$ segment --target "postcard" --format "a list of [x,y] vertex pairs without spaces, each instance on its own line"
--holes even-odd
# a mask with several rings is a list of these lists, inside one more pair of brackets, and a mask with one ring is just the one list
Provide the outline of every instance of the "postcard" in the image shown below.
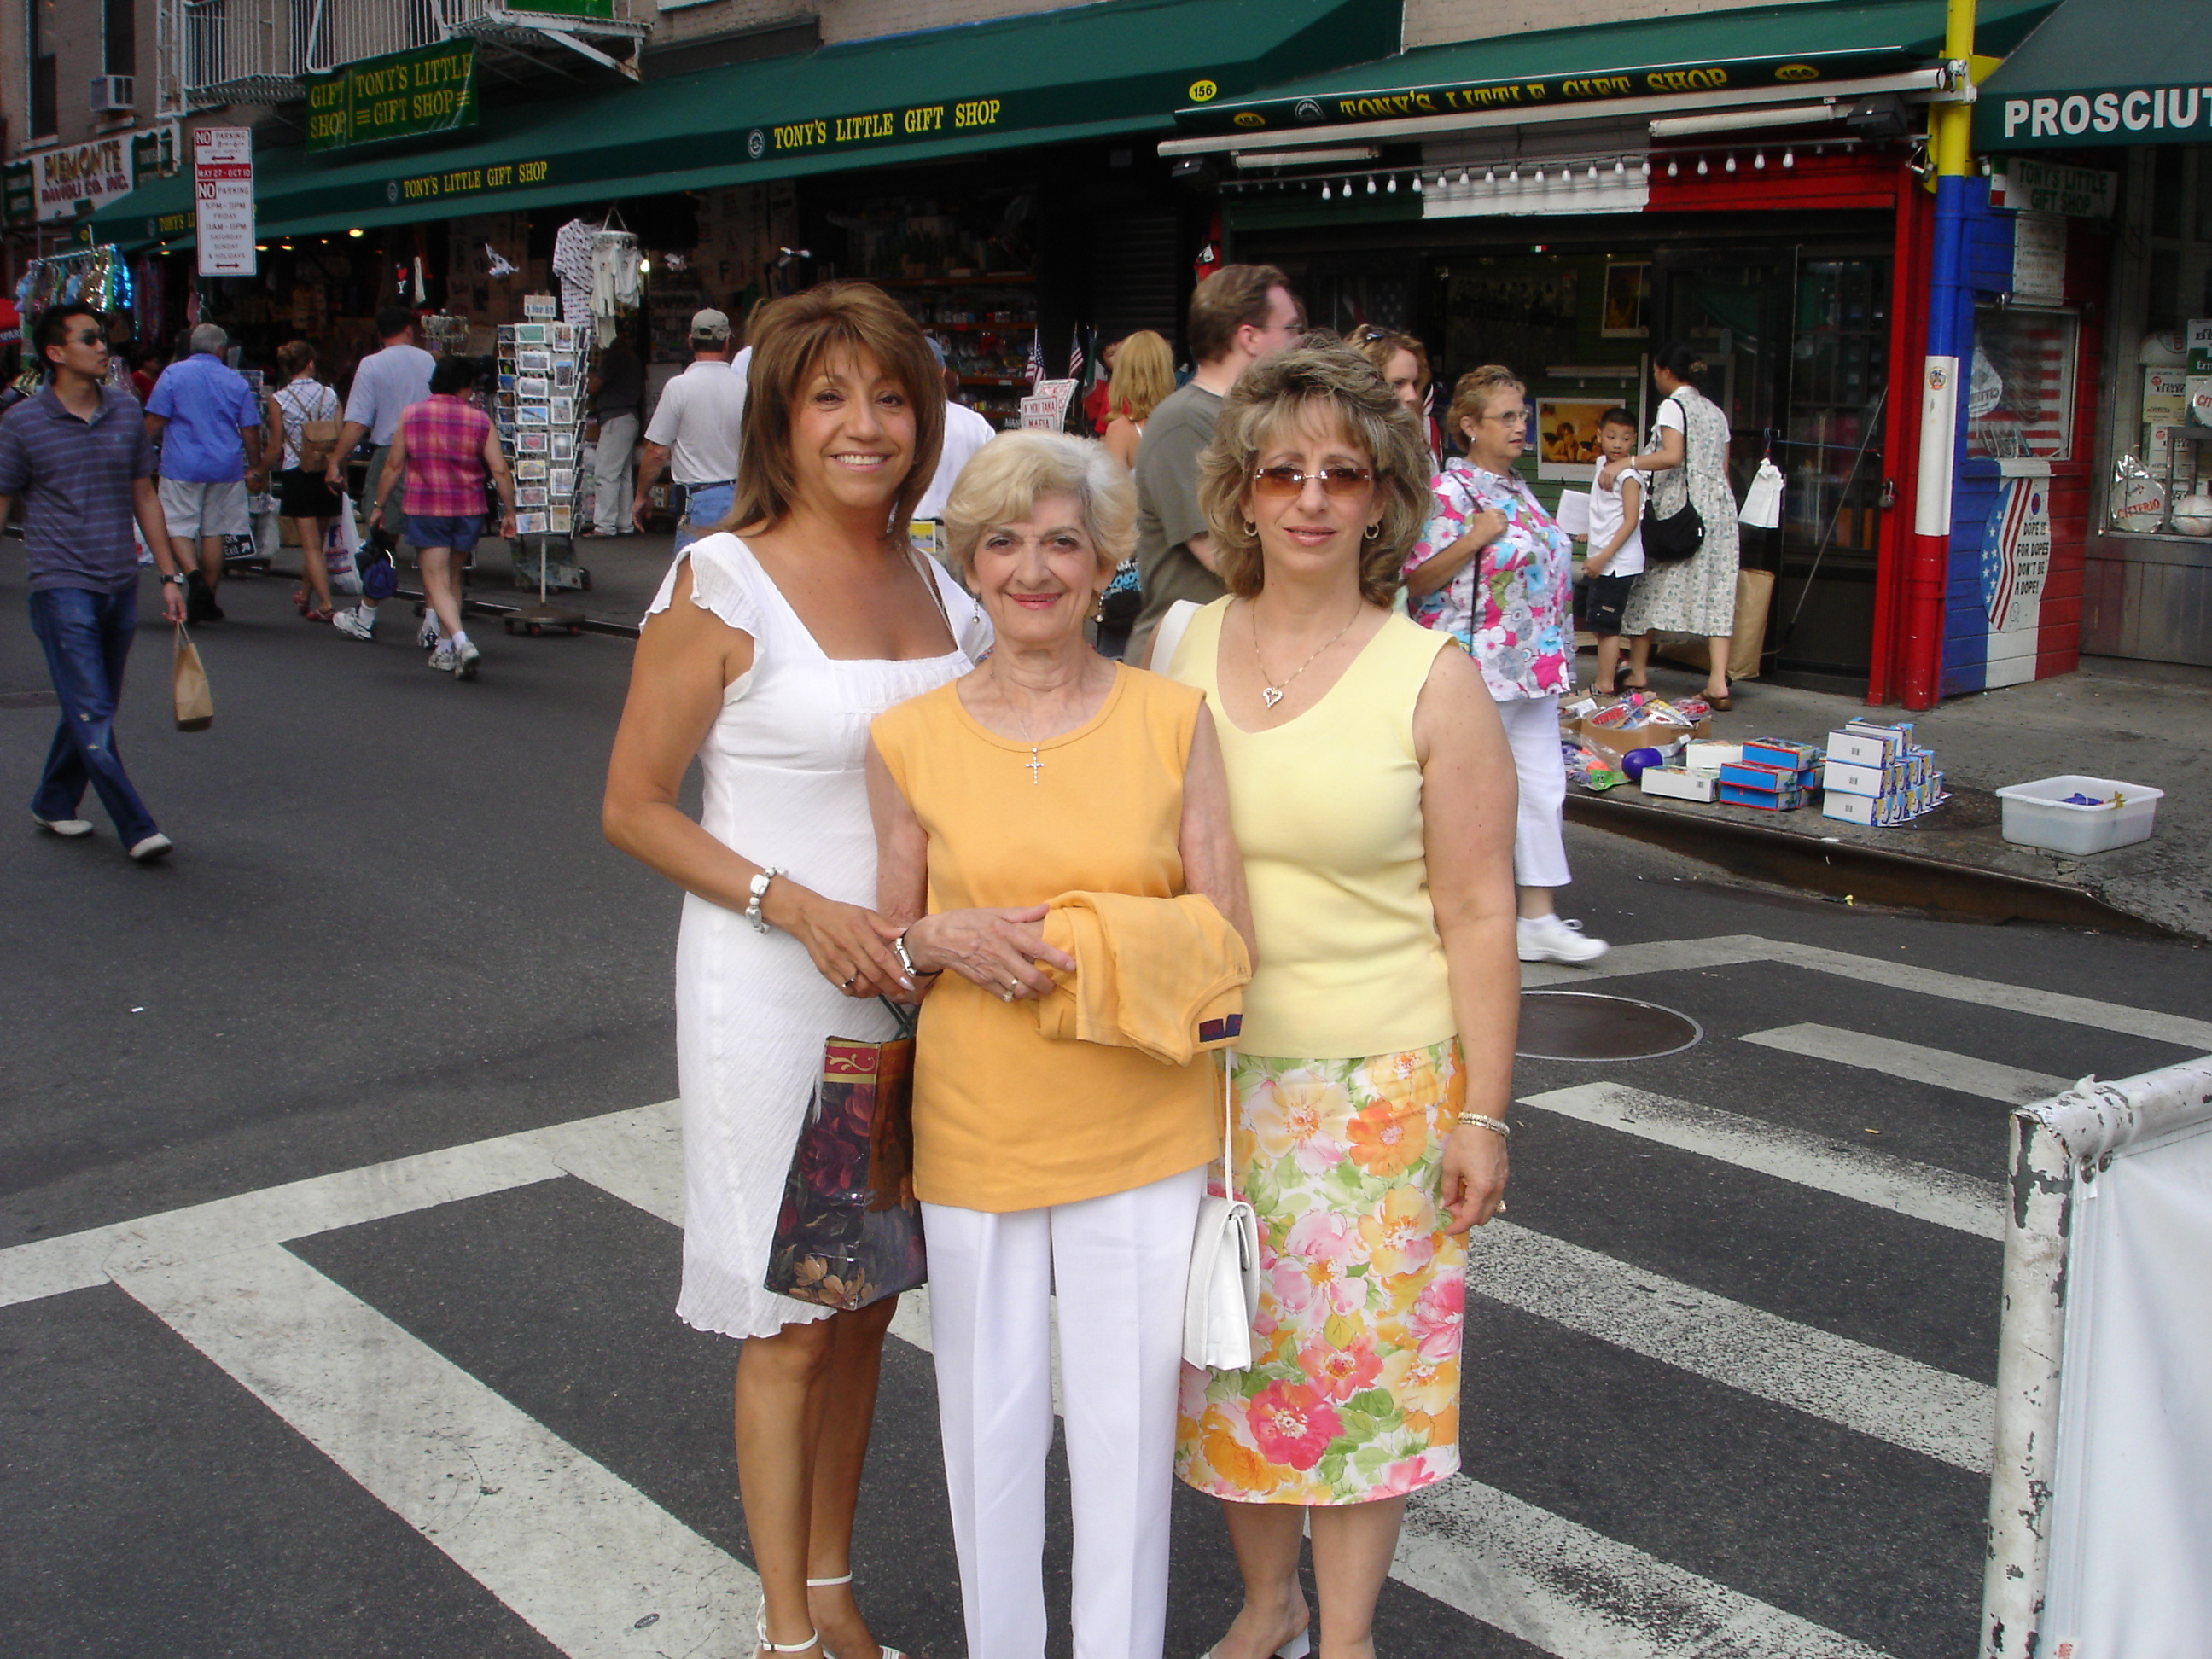
[[548,476],[547,462],[542,459],[520,459],[514,463],[514,473],[518,480],[532,481],[544,481]]
[[515,441],[517,449],[520,453],[544,455],[548,450],[548,434],[543,430],[518,431]]
[[556,460],[566,460],[573,459],[575,440],[573,432],[564,430],[552,434],[551,457]]
[[548,342],[548,325],[540,322],[519,325],[514,331],[517,343],[523,345],[545,345]]
[[516,499],[518,506],[524,508],[546,507],[549,503],[548,488],[543,484],[526,484],[517,488]]
[[550,354],[546,350],[525,348],[519,351],[517,359],[521,374],[544,375],[550,374]]
[[573,525],[573,508],[568,505],[556,505],[550,508],[549,515],[552,534],[567,534],[571,532]]
[[517,532],[520,535],[541,535],[548,533],[548,514],[542,511],[520,512],[516,515]]
[[550,386],[547,377],[541,375],[522,375],[515,378],[513,389],[518,398],[542,401],[550,398]]
[[574,493],[576,487],[576,471],[572,468],[555,466],[550,473],[550,488],[556,495],[564,496]]
[[549,419],[547,406],[537,404],[520,404],[515,408],[515,418],[518,426],[546,426]]
[[553,424],[566,427],[574,425],[575,419],[575,400],[572,398],[556,398],[551,400],[551,417]]

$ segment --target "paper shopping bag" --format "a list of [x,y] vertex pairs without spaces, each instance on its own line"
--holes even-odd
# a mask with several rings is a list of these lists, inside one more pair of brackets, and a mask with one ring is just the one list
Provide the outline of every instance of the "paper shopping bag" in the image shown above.
[[214,712],[211,692],[202,659],[181,623],[175,631],[175,650],[173,668],[173,697],[177,729],[188,732],[204,730],[212,725]]

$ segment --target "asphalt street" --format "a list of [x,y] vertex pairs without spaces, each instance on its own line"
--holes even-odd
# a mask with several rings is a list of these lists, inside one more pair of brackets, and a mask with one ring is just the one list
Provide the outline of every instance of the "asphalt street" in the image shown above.
[[[615,638],[516,640],[487,629],[482,678],[464,685],[426,669],[404,605],[370,647],[298,623],[276,580],[227,584],[228,623],[198,630],[218,712],[203,734],[170,727],[166,629],[143,624],[120,729],[123,751],[177,854],[162,867],[131,866],[105,819],[87,842],[37,834],[25,809],[53,721],[15,558],[0,559],[0,781],[18,806],[0,829],[0,993],[14,1012],[0,1066],[0,1653],[46,1656],[738,1655],[748,1651],[750,1579],[728,1439],[731,1344],[679,1324],[672,974],[677,896],[601,842],[597,801],[632,648]],[[2186,945],[2028,926],[1973,927],[1722,883],[1696,864],[1593,832],[1569,832],[1578,880],[1565,908],[1619,946],[1595,973],[1540,969],[1528,984],[1645,999],[1697,1021],[1698,1041],[1656,1060],[1520,1062],[1510,1215],[1480,1240],[1471,1271],[1462,1475],[1417,1499],[1377,1630],[1384,1656],[1967,1654],[1978,1607],[2007,1106],[2085,1073],[2125,1076],[2212,1048],[2212,959]],[[854,1559],[862,1602],[885,1640],[944,1659],[963,1650],[918,1297],[892,1340]],[[1200,1654],[1234,1611],[1237,1579],[1212,1506],[1178,1493],[1169,1655]],[[1053,1497],[1051,1570],[1065,1597],[1065,1480]]]

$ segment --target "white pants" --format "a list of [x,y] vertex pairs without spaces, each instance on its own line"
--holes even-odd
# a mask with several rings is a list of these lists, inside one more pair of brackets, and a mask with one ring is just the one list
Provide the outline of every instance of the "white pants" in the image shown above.
[[629,414],[602,419],[596,445],[593,469],[594,489],[592,517],[593,527],[605,533],[623,533],[632,529],[629,519],[631,502],[630,462],[638,436],[640,422],[637,414]]
[[1182,1316],[1192,1241],[1206,1171],[1200,1168],[1099,1199],[1022,1212],[991,1213],[925,1203],[934,1354],[945,1462],[964,1605],[969,1659],[1042,1659],[1047,1641],[1042,1571],[1046,1460],[1053,1434],[1049,1297],[1056,1291],[1073,1522],[1073,1621],[1075,1659],[1159,1659],[1163,1650]]
[[1499,701],[1497,705],[1514,760],[1520,792],[1514,852],[1515,879],[1518,886],[1551,889],[1566,886],[1571,881],[1562,837],[1563,807],[1567,780],[1559,732],[1558,695]]

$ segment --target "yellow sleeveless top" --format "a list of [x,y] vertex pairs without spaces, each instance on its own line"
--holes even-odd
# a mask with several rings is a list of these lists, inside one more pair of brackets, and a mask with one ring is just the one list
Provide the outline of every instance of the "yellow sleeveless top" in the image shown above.
[[1279,726],[1257,733],[1243,731],[1224,713],[1217,675],[1221,629],[1231,600],[1224,598],[1192,617],[1168,672],[1208,696],[1224,757],[1233,826],[1243,858],[1256,943],[1256,969],[1245,993],[1240,1053],[1281,1058],[1352,1058],[1399,1052],[1441,1042],[1456,1034],[1445,959],[1428,890],[1421,810],[1422,782],[1412,730],[1415,704],[1438,651],[1453,641],[1394,613],[1317,704]]
[[[1201,698],[1158,674],[1121,665],[1100,710],[1080,727],[1037,744],[1038,770],[1030,772],[1031,744],[994,733],[966,711],[954,682],[890,708],[872,721],[872,736],[890,774],[928,836],[928,909],[1033,907],[1073,890],[1169,899],[1186,891],[1179,846],[1184,778]],[[1131,1048],[1044,1037],[1031,1000],[1008,1002],[947,971],[923,1001],[917,1036],[914,1104],[915,1191],[925,1201],[993,1212],[1030,1209],[1126,1191],[1205,1164],[1218,1154],[1221,1124],[1218,1063],[1208,1052],[1178,1067]]]

